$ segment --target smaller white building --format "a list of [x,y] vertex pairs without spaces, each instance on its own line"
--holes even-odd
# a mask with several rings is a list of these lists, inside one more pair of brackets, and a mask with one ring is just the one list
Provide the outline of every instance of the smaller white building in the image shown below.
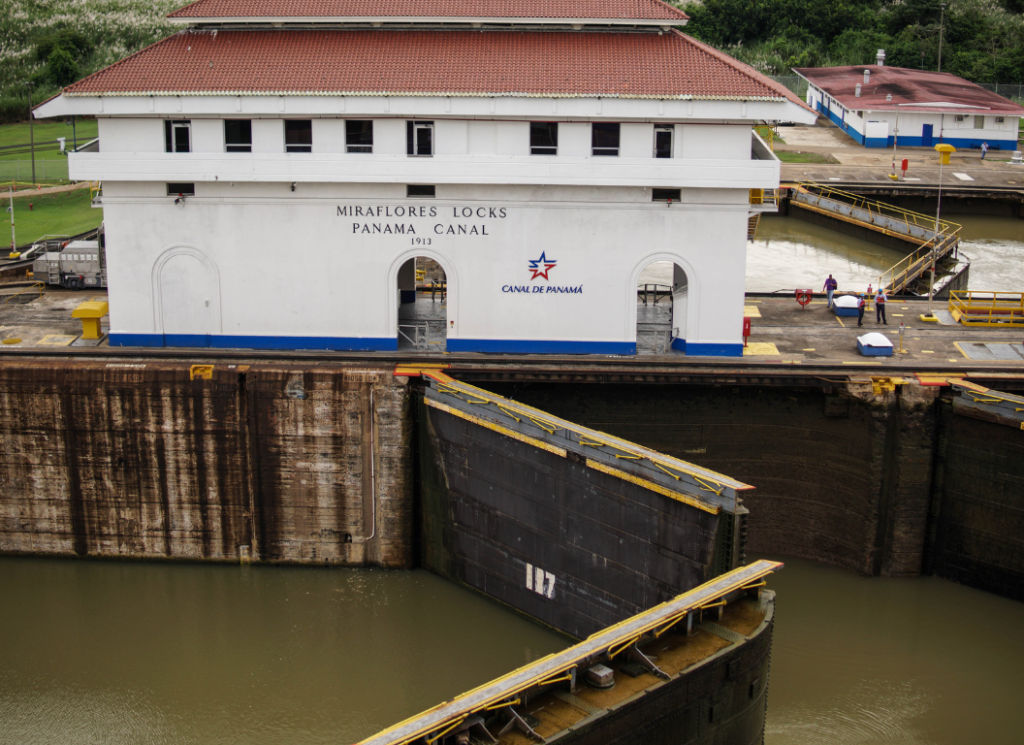
[[859,143],[867,147],[891,147],[896,139],[899,145],[928,147],[945,142],[958,148],[980,148],[984,141],[990,149],[1017,150],[1018,121],[1024,113],[1024,107],[952,74],[882,66],[883,52],[879,51],[879,64],[821,68],[794,68],[794,72],[808,81],[807,103]]

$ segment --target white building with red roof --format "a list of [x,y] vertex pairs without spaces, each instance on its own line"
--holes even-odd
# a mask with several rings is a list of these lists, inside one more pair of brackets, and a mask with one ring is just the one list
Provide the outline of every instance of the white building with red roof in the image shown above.
[[828,118],[853,139],[867,147],[890,147],[894,145],[930,147],[941,142],[960,148],[980,148],[983,142],[993,149],[1017,150],[1018,122],[1024,111],[1023,107],[953,74],[883,66],[884,52],[879,51],[878,64],[820,68],[794,68],[794,72],[808,82],[807,103]]
[[397,350],[404,304],[414,299],[416,257],[439,263],[448,281],[443,333],[449,352],[631,353],[637,349],[637,277],[652,261],[674,262],[673,346],[690,354],[741,355],[746,238],[752,191],[778,187],[779,162],[750,130],[758,120],[814,121],[802,101],[756,71],[678,31],[686,15],[659,0],[426,0],[406,4],[375,0],[199,0],[169,16],[183,25],[182,31],[72,85],[36,109],[36,117],[90,115],[99,119],[98,148],[70,155],[71,178],[103,181],[112,345],[302,349]]

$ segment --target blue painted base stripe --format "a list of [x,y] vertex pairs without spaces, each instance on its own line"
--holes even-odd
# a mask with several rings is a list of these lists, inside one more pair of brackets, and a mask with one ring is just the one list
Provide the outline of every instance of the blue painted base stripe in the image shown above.
[[743,343],[732,344],[724,343],[705,343],[691,342],[686,344],[686,350],[687,356],[710,356],[733,357],[743,357]]
[[399,345],[396,338],[348,337],[290,337],[231,335],[194,335],[110,333],[109,346],[170,347],[202,347],[232,349],[322,350],[337,351],[396,351]]
[[[393,338],[351,337],[289,337],[123,333],[114,332],[108,336],[111,347],[160,347],[348,351],[398,351],[398,341]],[[474,352],[504,354],[597,354],[636,355],[636,342],[597,342],[542,340],[449,339],[446,344],[449,352]],[[695,343],[675,338],[671,347],[692,356],[742,356],[742,344]]]
[[449,352],[470,352],[520,354],[601,354],[632,355],[636,354],[636,342],[594,342],[543,340],[504,340],[482,339],[447,339],[447,348]]

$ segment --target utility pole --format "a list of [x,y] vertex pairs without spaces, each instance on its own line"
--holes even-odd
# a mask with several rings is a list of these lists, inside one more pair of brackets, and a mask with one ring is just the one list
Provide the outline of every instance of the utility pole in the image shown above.
[[15,227],[15,216],[13,206],[13,182],[9,187],[9,202],[10,206],[9,208],[11,219],[12,240],[11,247],[11,253],[16,252],[17,248],[16,244]]
[[30,128],[30,144],[32,168],[32,182],[34,186],[36,182],[35,154],[34,151],[34,126],[32,110],[32,90],[31,81],[26,81],[25,84],[28,88],[28,112]]
[[941,72],[942,46],[943,41],[944,19],[944,12],[946,8],[946,3],[944,2],[940,4],[940,34],[938,52],[938,72]]

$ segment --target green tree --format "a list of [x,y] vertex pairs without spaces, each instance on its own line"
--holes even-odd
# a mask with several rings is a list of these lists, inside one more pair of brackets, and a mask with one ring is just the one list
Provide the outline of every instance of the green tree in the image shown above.
[[47,60],[47,77],[58,86],[63,87],[75,81],[78,76],[78,68],[73,56],[62,47],[56,45],[52,50]]

